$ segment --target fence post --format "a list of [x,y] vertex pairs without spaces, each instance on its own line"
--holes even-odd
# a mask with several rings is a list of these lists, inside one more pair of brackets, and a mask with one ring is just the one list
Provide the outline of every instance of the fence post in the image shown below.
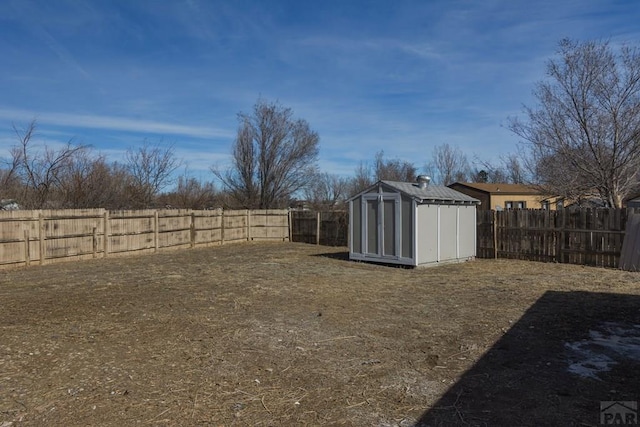
[[159,247],[159,214],[158,210],[155,210],[154,215],[154,251],[158,253]]
[[287,220],[288,228],[288,234],[287,232],[289,242],[292,242],[292,212],[289,208],[287,215],[288,216]]
[[493,239],[494,255],[494,259],[498,259],[498,240],[497,225],[498,227],[497,220],[497,212],[494,210],[492,210],[492,224],[491,222]]
[[30,266],[30,249],[29,234],[29,230],[25,228],[24,232],[25,246],[25,264],[26,266]]
[[247,209],[247,241],[251,241],[251,210]]
[[224,245],[225,233],[225,224],[224,209],[221,209],[221,216],[220,214],[221,220],[221,245]]
[[316,245],[319,245],[320,243],[320,232],[321,226],[320,228],[321,220],[321,215],[320,211],[317,212],[316,225]]
[[41,211],[39,214],[39,249],[40,261],[40,265],[44,265],[46,248],[45,245],[45,234],[46,232],[44,222],[44,217]]
[[191,248],[195,247],[196,239],[195,217],[195,213],[193,212],[192,211],[191,216],[190,232]]
[[97,248],[98,244],[97,239],[97,228],[95,225],[93,228],[93,234],[92,239],[93,237],[92,245],[93,257],[94,259],[97,258]]
[[103,256],[105,259],[108,255],[109,249],[109,211],[105,211],[104,213],[103,220],[104,221],[103,228],[104,228],[103,235]]
[[563,254],[564,238],[565,230],[564,232],[565,222],[565,210],[561,208],[559,218],[559,226],[558,239],[556,251],[556,262],[560,263],[564,263]]

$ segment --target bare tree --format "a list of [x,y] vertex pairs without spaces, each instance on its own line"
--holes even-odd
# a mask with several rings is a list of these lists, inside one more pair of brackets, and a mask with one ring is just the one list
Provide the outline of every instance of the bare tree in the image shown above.
[[137,149],[130,148],[125,155],[126,167],[131,179],[129,191],[131,199],[132,207],[148,207],[152,205],[155,196],[157,196],[162,189],[171,184],[173,180],[172,175],[179,167],[182,162],[175,157],[173,145],[167,147],[163,147],[159,144],[151,145],[146,139],[142,146]]
[[18,139],[18,144],[11,149],[12,164],[15,168],[14,172],[19,176],[23,184],[23,192],[19,198],[19,202],[25,207],[38,209],[49,206],[53,208],[56,193],[60,190],[63,178],[73,159],[89,149],[82,145],[74,146],[69,140],[63,148],[56,150],[45,145],[40,151],[33,144],[36,128],[36,121],[32,120],[24,129],[13,128]]
[[442,185],[448,185],[454,182],[463,182],[468,180],[470,173],[470,166],[466,155],[457,147],[453,147],[447,143],[434,147],[432,159],[427,168],[430,172],[434,181]]
[[527,171],[520,158],[517,154],[508,154],[499,156],[499,163],[483,160],[478,159],[474,162],[477,166],[471,172],[469,177],[472,182],[525,184],[531,182],[527,177]]
[[407,182],[415,182],[417,174],[417,170],[413,164],[407,161],[398,158],[388,159],[384,159],[384,151],[380,151],[375,154],[373,165],[367,162],[361,162],[356,169],[354,177],[349,180],[348,185],[348,192],[349,196],[355,195],[380,180],[385,180]]
[[105,178],[104,174],[98,174],[102,169],[99,167],[105,163],[104,157],[93,158],[89,151],[85,151],[72,158],[67,162],[67,166],[60,176],[60,194],[62,206],[68,208],[92,208],[103,207],[100,196],[104,194],[104,190]]
[[373,164],[366,162],[360,162],[355,171],[355,175],[348,181],[348,195],[352,196],[364,190],[380,180],[411,182],[415,182],[417,174],[416,167],[410,162],[398,158],[388,159],[384,159],[384,151],[380,150],[376,154],[373,160]]
[[232,166],[225,172],[212,168],[212,170],[238,204],[244,207],[265,209],[286,206],[291,196],[309,183],[310,178],[315,171],[315,164],[318,154],[319,136],[305,120],[293,118],[292,110],[275,103],[258,100],[251,115],[240,113],[239,118],[240,123],[233,151]]
[[19,176],[19,172],[21,157],[12,155],[9,159],[2,159],[3,166],[0,170],[0,199],[18,199],[23,192],[23,184]]
[[348,195],[349,181],[337,175],[326,173],[317,173],[312,180],[313,184],[305,188],[305,197],[314,210],[324,211],[333,210],[345,206],[340,206],[341,202],[345,201]]
[[379,151],[376,155],[374,165],[375,180],[385,180],[407,182],[414,182],[416,179],[416,169],[412,163],[397,158],[385,160],[383,151]]
[[60,180],[60,205],[67,208],[95,208],[118,209],[130,207],[129,196],[127,191],[132,185],[132,180],[127,170],[122,166],[116,163],[108,163],[104,155],[93,156],[89,151],[79,153],[69,162]]
[[202,182],[194,177],[190,177],[186,169],[183,174],[178,177],[176,188],[171,192],[164,194],[159,197],[160,204],[169,206],[174,208],[197,209],[206,209],[214,207],[218,201],[218,193],[212,182]]
[[507,182],[515,184],[525,184],[530,182],[525,166],[522,161],[520,156],[511,152],[510,154],[500,156],[500,159],[504,172],[507,177]]
[[355,175],[349,180],[348,189],[348,193],[349,197],[359,193],[375,183],[375,182],[371,168],[369,164],[365,162],[360,162],[358,166],[355,170]]
[[534,91],[537,102],[536,107],[525,107],[526,120],[510,119],[510,129],[523,140],[532,169],[538,182],[550,193],[574,199],[577,194],[597,194],[607,206],[620,207],[623,201],[636,188],[640,175],[640,55],[639,49],[625,46],[614,52],[608,42],[577,42],[566,39],[560,42],[557,58],[549,60],[547,64],[548,80],[539,82]]

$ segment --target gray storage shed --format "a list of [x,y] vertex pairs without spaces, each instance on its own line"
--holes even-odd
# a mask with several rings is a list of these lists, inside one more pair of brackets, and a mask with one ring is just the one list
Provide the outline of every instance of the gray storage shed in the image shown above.
[[473,259],[476,254],[476,207],[481,201],[447,187],[430,185],[428,177],[419,176],[416,183],[390,181],[382,180],[348,200],[350,217],[349,228],[349,257],[353,260],[358,260],[414,266],[433,265],[439,263],[463,261]]

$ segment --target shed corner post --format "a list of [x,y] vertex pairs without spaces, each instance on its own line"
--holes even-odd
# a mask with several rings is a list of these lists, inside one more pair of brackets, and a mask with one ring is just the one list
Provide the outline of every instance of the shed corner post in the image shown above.
[[460,256],[460,210],[462,206],[463,205],[454,205],[456,208],[456,260],[458,260],[459,262]]
[[353,231],[353,200],[348,201],[347,216],[347,242],[348,250],[350,254],[353,252],[353,239],[352,235]]
[[441,205],[437,203],[436,208],[437,215],[436,226],[436,262],[440,263],[441,259]]
[[412,236],[412,241],[413,249],[412,253],[413,257],[413,265],[418,267],[419,263],[418,244],[420,230],[419,229],[418,212],[418,208],[419,204],[414,198],[412,201],[412,224],[413,224],[411,236]]

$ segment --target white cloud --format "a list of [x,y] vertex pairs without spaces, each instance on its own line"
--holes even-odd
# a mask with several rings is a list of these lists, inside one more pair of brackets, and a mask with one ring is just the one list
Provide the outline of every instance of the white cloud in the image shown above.
[[178,135],[196,138],[228,138],[233,136],[233,130],[200,126],[194,126],[145,120],[131,119],[122,117],[45,112],[37,112],[24,110],[0,108],[0,118],[13,121],[21,121],[26,122],[35,118],[38,123],[64,127],[99,129],[146,134],[163,135]]

